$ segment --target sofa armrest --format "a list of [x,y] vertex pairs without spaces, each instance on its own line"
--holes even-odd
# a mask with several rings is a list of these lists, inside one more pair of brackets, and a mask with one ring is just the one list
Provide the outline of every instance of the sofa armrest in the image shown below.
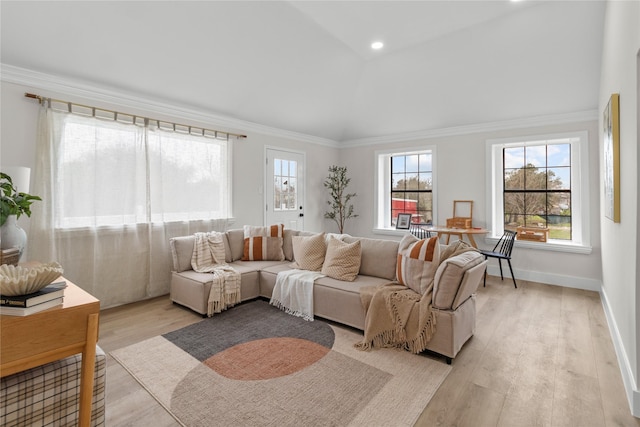
[[456,296],[452,304],[452,309],[455,310],[471,296],[476,292],[482,278],[486,269],[487,262],[486,260],[481,263],[467,270],[464,275]]

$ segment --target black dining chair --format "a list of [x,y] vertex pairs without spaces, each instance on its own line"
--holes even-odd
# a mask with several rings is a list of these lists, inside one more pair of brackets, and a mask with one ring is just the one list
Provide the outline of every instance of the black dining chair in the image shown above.
[[[492,251],[486,251],[484,250],[480,251],[485,257],[485,259],[492,258],[497,258],[499,262],[501,278],[503,281],[503,272],[501,263],[503,259],[507,260],[515,288],[517,288],[516,282],[511,264],[511,256],[516,235],[515,231],[505,230],[503,235],[494,247]],[[485,270],[484,282],[483,286],[486,286],[486,272]]]
[[432,237],[432,233],[431,232],[424,229],[423,226],[425,226],[428,224],[412,223],[411,222],[409,232],[415,236],[420,239],[424,239]]

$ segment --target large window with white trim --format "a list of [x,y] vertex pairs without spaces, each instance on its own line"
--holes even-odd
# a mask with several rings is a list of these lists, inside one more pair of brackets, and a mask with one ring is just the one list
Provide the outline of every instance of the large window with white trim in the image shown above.
[[[588,213],[588,144],[586,131],[577,133],[549,135],[533,137],[493,140],[487,141],[487,146],[491,170],[489,189],[490,201],[488,205],[491,210],[488,215],[493,237],[499,237],[506,229],[521,233],[524,240],[550,246],[589,246]],[[544,239],[524,239],[528,234],[544,236]]]
[[432,225],[434,220],[434,150],[430,149],[376,152],[377,193],[376,202],[376,216],[375,223],[377,229],[395,229],[399,213],[408,213],[412,215],[411,222]]
[[226,138],[221,139],[161,128],[152,124],[138,125],[56,112],[59,122],[59,139],[57,143],[53,185],[60,201],[56,208],[55,227],[64,229],[81,227],[214,219],[230,217],[230,202],[229,145]]

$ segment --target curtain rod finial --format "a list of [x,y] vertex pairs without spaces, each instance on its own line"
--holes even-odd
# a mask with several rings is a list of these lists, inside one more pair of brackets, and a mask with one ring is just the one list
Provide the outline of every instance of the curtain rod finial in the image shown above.
[[43,99],[42,96],[30,93],[25,93],[25,97],[35,99],[37,99],[39,103],[42,103]]

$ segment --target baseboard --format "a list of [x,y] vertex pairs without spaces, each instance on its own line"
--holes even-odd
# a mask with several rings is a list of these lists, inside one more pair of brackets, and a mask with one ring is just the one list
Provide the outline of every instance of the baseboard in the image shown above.
[[614,317],[605,291],[601,288],[600,293],[601,299],[609,328],[614,347],[620,368],[624,386],[631,412],[634,417],[640,418],[640,392],[634,378],[629,359],[628,358]]
[[[514,273],[516,280],[524,280],[546,284],[599,292],[601,288],[601,281],[596,279],[582,277],[561,275],[557,274],[534,271],[529,271],[514,269]],[[500,276],[500,270],[498,265],[490,265],[487,269],[488,275],[496,276]],[[508,280],[512,286],[511,278],[508,266],[504,262],[503,271],[505,280]]]

